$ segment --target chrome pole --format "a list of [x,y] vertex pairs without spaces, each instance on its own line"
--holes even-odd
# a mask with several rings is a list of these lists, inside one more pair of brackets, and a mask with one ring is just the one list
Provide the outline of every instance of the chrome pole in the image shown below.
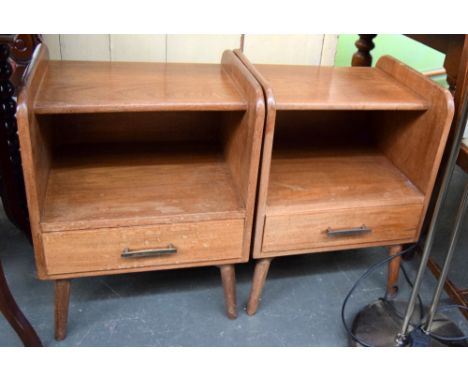
[[441,186],[436,202],[427,235],[420,264],[406,311],[400,332],[396,335],[395,340],[397,346],[405,346],[408,342],[408,331],[412,315],[413,315],[418,295],[431,251],[434,239],[435,232],[441,208],[447,194],[448,187],[455,167],[460,148],[464,130],[468,117],[468,91],[465,91],[461,112],[457,121],[454,135],[454,139],[447,164],[445,168]]
[[430,332],[431,328],[437,309],[442,291],[449,271],[453,256],[462,226],[464,217],[468,206],[468,184],[466,184],[455,222],[455,226],[453,231],[449,248],[439,279],[431,304],[429,310],[428,318],[424,326],[424,332]]

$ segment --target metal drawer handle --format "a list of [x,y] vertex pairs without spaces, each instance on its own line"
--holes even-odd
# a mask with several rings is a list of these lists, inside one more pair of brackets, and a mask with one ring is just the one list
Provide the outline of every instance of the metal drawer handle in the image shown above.
[[135,258],[154,257],[164,255],[169,255],[177,253],[177,248],[173,244],[169,244],[166,248],[158,248],[154,249],[142,250],[131,251],[127,248],[124,249],[120,257],[127,258]]
[[327,235],[331,237],[339,236],[343,235],[356,235],[368,233],[372,232],[372,230],[365,225],[356,228],[344,229],[333,229],[329,227],[327,230]]

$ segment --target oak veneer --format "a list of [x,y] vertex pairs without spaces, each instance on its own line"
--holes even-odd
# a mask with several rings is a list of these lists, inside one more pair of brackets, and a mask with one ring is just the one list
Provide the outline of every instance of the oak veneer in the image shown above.
[[[225,219],[192,223],[180,223],[153,225],[128,226],[117,228],[103,228],[91,230],[75,230],[43,233],[43,246],[46,253],[46,264],[49,278],[56,278],[86,276],[90,273],[111,274],[117,271],[134,272],[146,269],[169,269],[187,265],[194,266],[232,262],[242,262],[243,219]],[[123,258],[122,253],[126,248],[131,251],[136,251],[151,248],[165,248],[171,244],[175,245],[178,253],[149,257]]]
[[414,186],[402,172],[396,168],[382,152],[376,148],[368,147],[359,148],[353,147],[328,148],[323,146],[315,149],[277,149],[273,153],[268,191],[266,210],[266,216],[319,211],[334,209],[406,204],[421,204],[425,197],[418,188]]
[[[402,244],[417,242],[437,172],[453,115],[453,102],[450,93],[391,57],[382,57],[374,68],[332,68],[296,66],[252,65],[240,51],[235,52],[262,85],[267,107],[253,249],[253,258],[258,259],[247,310],[248,314],[255,314],[271,259],[280,256],[387,245],[391,256],[400,250]],[[388,291],[391,296],[395,290],[399,264],[397,257],[389,264]]]
[[54,312],[55,326],[55,340],[62,340],[66,337],[67,331],[67,326],[69,309],[70,291],[71,283],[69,279],[64,279],[55,281],[55,286],[54,290],[55,296],[55,308]]
[[403,84],[395,81],[384,71],[364,67],[358,68],[309,66],[273,65],[256,65],[257,69],[274,90],[275,102],[277,110],[418,110],[427,110],[428,104],[426,100]]
[[189,149],[187,145],[171,145],[168,149],[147,145],[128,146],[115,145],[75,146],[58,151],[51,167],[41,227],[44,232],[77,229],[99,228],[161,223],[184,222],[218,219],[243,219],[245,215],[245,208],[236,193],[230,172],[220,149],[210,146],[193,147]]
[[35,114],[69,113],[126,111],[213,110],[247,110],[247,101],[237,89],[232,79],[223,69],[221,65],[209,64],[200,65],[171,63],[106,62],[60,61],[51,61],[33,105]]
[[265,105],[260,85],[232,51],[224,52],[220,65],[202,64],[175,64],[72,62],[49,62],[46,47],[39,46],[19,99],[18,119],[20,140],[38,275],[43,280],[56,280],[56,337],[61,340],[65,337],[71,278],[77,277],[212,265],[220,267],[228,317],[236,318],[235,274],[234,265],[249,260]]
[[221,273],[221,277],[223,285],[225,300],[229,302],[227,304],[228,308],[227,314],[230,319],[235,319],[237,316],[237,305],[236,290],[235,286],[236,284],[234,266],[232,265],[221,265],[220,268]]
[[[401,260],[401,256],[398,256],[390,262],[388,272],[389,272],[387,286],[387,296],[393,297],[397,294],[398,290],[398,279]],[[399,254],[403,249],[402,245],[397,245],[391,247],[389,251],[389,256],[395,256]]]
[[[262,250],[256,257],[269,257],[273,255],[288,255],[302,253],[327,251],[345,249],[358,246],[363,247],[375,246],[375,243],[397,240],[414,242],[417,232],[417,227],[423,207],[420,203],[388,206],[353,207],[347,208],[332,208],[310,212],[295,213],[284,213],[280,215],[267,216],[265,220]],[[363,226],[369,228],[370,232],[362,232],[354,234],[332,235],[328,233],[328,229],[345,229],[358,228]]]

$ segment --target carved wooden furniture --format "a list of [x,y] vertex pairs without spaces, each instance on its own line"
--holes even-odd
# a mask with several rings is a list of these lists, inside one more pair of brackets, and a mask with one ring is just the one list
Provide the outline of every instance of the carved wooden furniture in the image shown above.
[[8,219],[30,238],[30,230],[29,219],[19,149],[16,118],[16,101],[17,89],[20,85],[22,72],[29,63],[34,50],[39,41],[39,35],[23,35],[0,35],[0,98],[1,102],[0,113],[0,196]]
[[[444,62],[444,67],[447,74],[447,81],[449,85],[449,90],[454,94],[456,89],[460,60],[466,36],[462,34],[455,34],[449,35],[445,34],[426,34],[422,35],[414,34],[406,34],[406,36],[430,47],[446,55]],[[377,34],[360,34],[358,39],[355,44],[358,50],[352,57],[352,66],[372,66],[372,57],[371,52],[375,45],[373,41]]]
[[43,280],[55,280],[56,296],[56,339],[65,338],[70,286],[70,280],[77,277],[212,265],[220,266],[228,316],[236,317],[236,305],[234,264],[248,261],[265,109],[262,90],[252,75],[232,52],[225,51],[220,65],[49,61],[46,46],[41,46],[36,53],[25,87],[20,95],[18,113],[20,140],[38,275]]
[[[21,40],[17,35],[0,35],[0,163],[0,195],[4,209],[10,220],[20,228],[29,232],[29,223],[27,217],[27,212],[18,146],[17,131],[15,114],[16,110],[15,93],[15,87],[11,81],[14,70],[10,61],[11,45],[18,49],[14,44]],[[0,259],[0,311],[16,332],[25,346],[41,346],[41,341],[32,327],[17,305],[9,289]]]
[[[258,259],[247,309],[248,314],[255,314],[271,260],[279,256],[377,246],[387,246],[391,255],[399,253],[402,244],[417,242],[453,114],[453,103],[450,93],[391,57],[383,57],[374,68],[343,68],[265,65],[252,65],[242,53],[236,52],[263,86],[267,102],[267,112],[253,249],[253,258]],[[389,264],[388,290],[391,294],[397,281],[399,257]]]

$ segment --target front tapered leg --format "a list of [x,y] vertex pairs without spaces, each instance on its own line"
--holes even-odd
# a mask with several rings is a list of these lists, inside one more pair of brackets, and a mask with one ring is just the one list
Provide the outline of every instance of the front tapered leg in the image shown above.
[[251,289],[247,306],[247,315],[253,315],[256,313],[261,296],[266,279],[272,258],[268,258],[266,259],[262,259],[257,261],[255,268]]
[[69,307],[70,287],[70,280],[63,279],[65,280],[56,280],[55,283],[55,340],[63,340],[66,336],[67,332],[68,312]]
[[[398,292],[398,283],[399,271],[401,260],[401,256],[398,256],[389,262],[388,267],[387,290],[387,295],[390,297],[395,297]],[[396,245],[389,247],[389,256],[394,256],[402,251],[402,245]]]
[[220,269],[221,276],[224,293],[226,309],[228,318],[233,319],[237,317],[236,289],[235,269],[234,265],[223,265],[219,267]]

